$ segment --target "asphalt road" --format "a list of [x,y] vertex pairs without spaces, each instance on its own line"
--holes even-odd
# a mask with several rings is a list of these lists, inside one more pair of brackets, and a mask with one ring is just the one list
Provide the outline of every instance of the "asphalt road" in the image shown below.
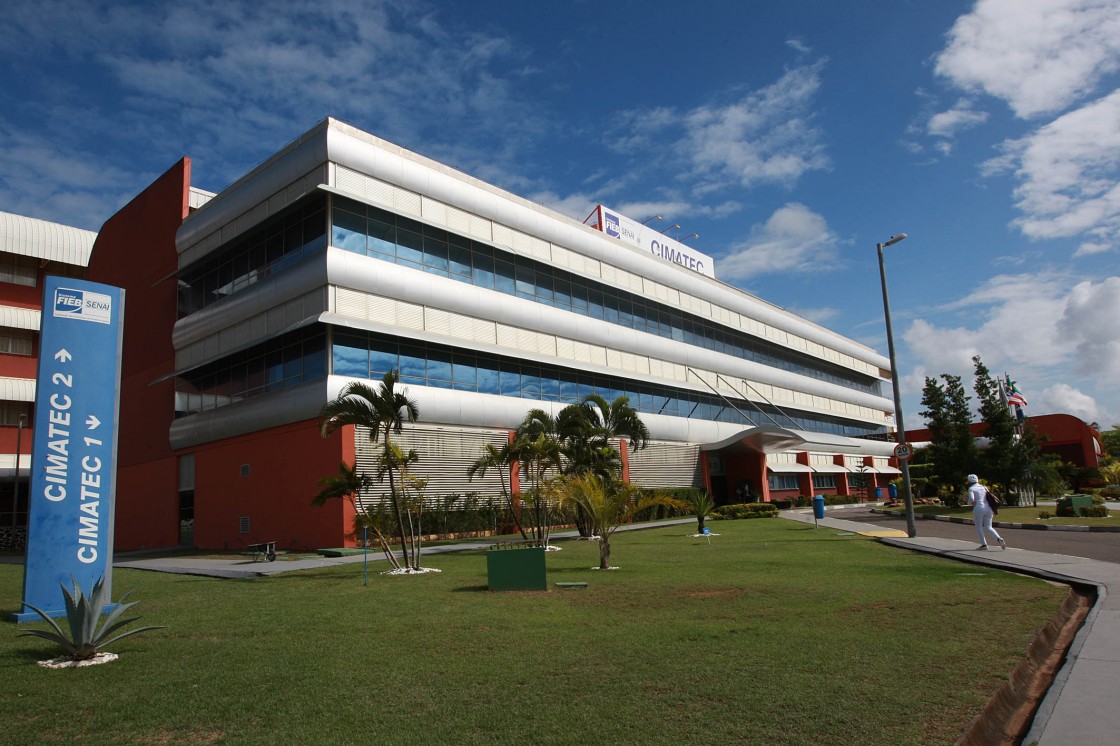
[[[1005,528],[997,525],[997,530],[1009,546],[1043,552],[1081,557],[1120,564],[1120,533],[1071,531]],[[978,535],[973,525],[918,518],[915,523],[916,534],[922,536],[955,539],[978,543]],[[873,513],[866,508],[828,510],[828,517],[862,522],[906,531],[905,518]],[[998,546],[993,550],[999,552]]]

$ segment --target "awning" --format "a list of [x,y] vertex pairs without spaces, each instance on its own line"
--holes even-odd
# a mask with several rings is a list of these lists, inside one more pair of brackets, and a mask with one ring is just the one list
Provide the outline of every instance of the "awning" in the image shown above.
[[820,473],[847,473],[848,469],[846,467],[836,464],[815,464],[811,466],[813,472]]
[[794,463],[778,463],[774,464],[767,464],[767,470],[777,473],[811,473],[812,469],[804,464]]

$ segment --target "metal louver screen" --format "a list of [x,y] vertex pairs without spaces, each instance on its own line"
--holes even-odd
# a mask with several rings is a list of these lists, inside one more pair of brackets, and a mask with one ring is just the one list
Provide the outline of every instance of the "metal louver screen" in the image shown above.
[[648,443],[645,448],[630,453],[629,462],[630,482],[642,487],[703,487],[703,479],[699,459],[699,445],[660,443]]
[[[410,466],[410,473],[417,477],[428,480],[424,493],[426,499],[431,501],[451,495],[465,495],[469,493],[500,500],[502,495],[502,480],[499,470],[489,469],[484,477],[476,476],[472,481],[467,478],[468,468],[483,455],[487,442],[499,448],[509,441],[507,431],[459,428],[438,428],[406,425],[404,433],[393,435],[393,441],[406,452],[411,449],[416,451],[419,457],[418,462]],[[376,459],[382,444],[371,442],[367,428],[355,428],[357,470],[369,474],[376,474]],[[369,493],[360,495],[358,504],[362,507],[378,503],[388,492],[389,486],[387,480],[383,483],[377,483]]]

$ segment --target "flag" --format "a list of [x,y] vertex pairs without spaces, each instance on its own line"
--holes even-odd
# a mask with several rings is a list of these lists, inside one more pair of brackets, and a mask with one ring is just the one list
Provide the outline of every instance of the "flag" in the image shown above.
[[1006,378],[1006,394],[1008,405],[1013,405],[1019,407],[1025,406],[1029,403],[1018,389],[1015,382],[1011,380],[1008,375]]

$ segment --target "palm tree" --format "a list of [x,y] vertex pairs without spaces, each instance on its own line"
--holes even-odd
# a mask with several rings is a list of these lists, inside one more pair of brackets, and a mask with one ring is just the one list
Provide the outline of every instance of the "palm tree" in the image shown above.
[[629,440],[632,448],[638,450],[644,448],[650,437],[650,433],[637,412],[629,403],[629,397],[619,396],[609,404],[603,396],[593,393],[585,397],[583,404],[591,415],[594,425],[593,434],[603,445],[617,439]]
[[689,497],[688,504],[698,521],[698,534],[703,534],[705,519],[716,507],[711,494],[706,490],[695,490]]
[[[382,439],[387,448],[392,433],[402,433],[405,419],[411,423],[418,419],[418,409],[414,401],[405,394],[395,389],[400,376],[395,370],[386,372],[377,390],[363,382],[350,382],[340,393],[337,398],[327,403],[320,411],[321,433],[324,438],[345,425],[368,427],[370,442],[375,443]],[[397,525],[402,551],[406,550],[408,543],[395,477],[395,470],[391,469],[387,473],[390,483],[390,499]]]
[[344,462],[340,462],[337,474],[323,477],[317,483],[321,490],[312,498],[312,505],[319,507],[332,499],[346,499],[353,505],[358,513],[358,520],[365,528],[373,530],[375,538],[383,550],[387,559],[394,569],[399,569],[400,565],[382,531],[379,520],[374,520],[370,514],[359,509],[357,497],[361,492],[372,486],[374,480],[368,475],[357,471],[356,466],[349,466]]
[[484,478],[489,469],[494,468],[498,469],[499,473],[503,497],[512,516],[516,527],[526,541],[529,540],[514,504],[509,469],[518,461],[517,452],[511,443],[507,442],[500,449],[489,443],[485,445],[483,455],[474,461],[468,469],[467,474],[469,480],[473,480],[475,474]]
[[562,506],[577,505],[588,516],[595,534],[599,536],[600,562],[599,569],[610,569],[610,538],[622,525],[633,519],[636,515],[653,506],[666,506],[686,510],[689,506],[681,500],[664,495],[646,495],[637,486],[621,480],[603,480],[597,475],[589,472],[569,475],[555,482],[554,488],[557,499]]

